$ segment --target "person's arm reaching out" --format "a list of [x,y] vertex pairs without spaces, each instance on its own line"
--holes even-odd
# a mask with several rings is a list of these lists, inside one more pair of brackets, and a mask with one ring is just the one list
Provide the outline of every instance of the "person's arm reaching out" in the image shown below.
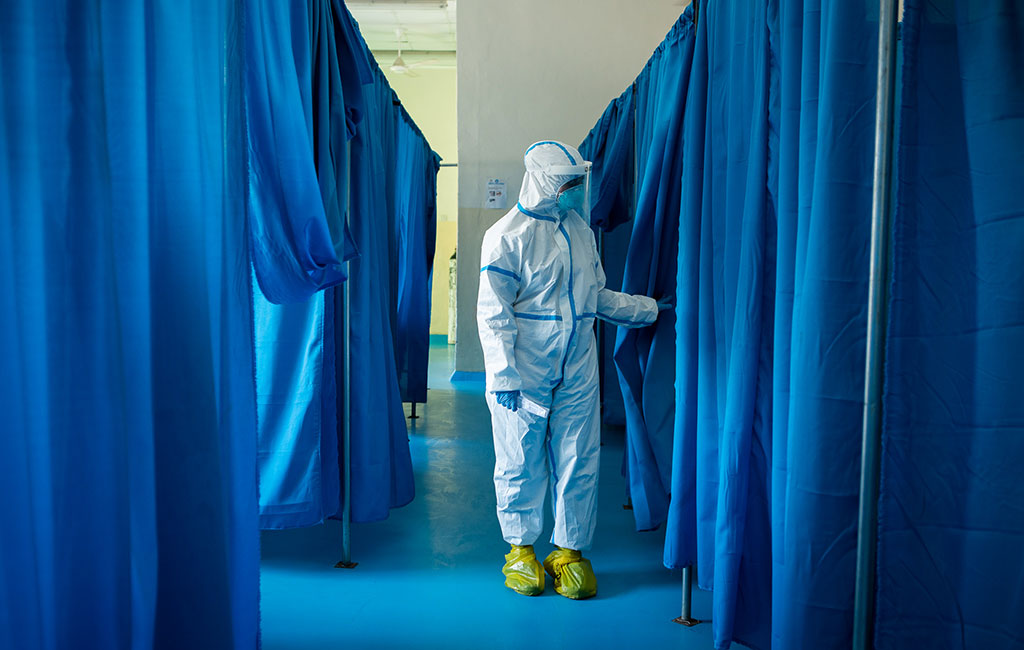
[[605,288],[606,277],[598,255],[595,242],[593,247],[594,251],[595,267],[598,288],[597,317],[607,322],[621,327],[632,328],[644,327],[653,324],[658,316],[661,306],[659,302],[647,296],[626,294]]

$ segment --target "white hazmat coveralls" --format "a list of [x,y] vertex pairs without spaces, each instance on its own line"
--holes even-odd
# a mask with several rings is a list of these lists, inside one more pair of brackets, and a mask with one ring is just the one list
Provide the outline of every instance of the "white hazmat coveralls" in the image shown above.
[[[485,361],[487,400],[491,415],[496,457],[494,476],[498,517],[505,541],[515,545],[532,545],[542,532],[544,496],[551,480],[555,526],[551,542],[566,549],[585,550],[590,547],[595,529],[600,441],[599,386],[595,317],[623,327],[642,327],[656,321],[659,306],[653,298],[623,294],[605,288],[605,278],[590,225],[575,211],[565,212],[556,205],[555,193],[565,181],[589,168],[575,148],[552,140],[533,144],[525,154],[526,171],[518,205],[487,230],[483,238],[477,321]],[[495,402],[496,391],[521,391],[522,397],[550,410],[546,418],[520,408],[515,412]]]

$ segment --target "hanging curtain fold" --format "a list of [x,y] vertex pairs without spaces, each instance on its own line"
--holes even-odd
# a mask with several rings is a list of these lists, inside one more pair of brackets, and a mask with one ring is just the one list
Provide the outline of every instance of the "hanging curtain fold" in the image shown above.
[[398,284],[397,338],[396,357],[402,402],[423,403],[427,401],[427,386],[433,258],[436,245],[436,189],[440,160],[403,108],[399,105],[398,142],[395,173],[402,181],[397,184],[395,224],[399,275]]
[[[411,395],[425,402],[429,317],[429,261],[434,247],[437,158],[389,88],[343,3],[320,0],[307,5],[251,3],[248,27],[250,42],[249,76],[275,80],[264,94],[255,93],[249,104],[265,98],[264,111],[275,131],[279,122],[301,129],[302,142],[269,140],[267,148],[251,129],[250,154],[256,161],[283,157],[302,178],[302,186],[287,186],[285,175],[261,175],[255,162],[250,176],[252,209],[279,225],[289,221],[289,200],[308,202],[312,192],[327,220],[313,220],[348,250],[359,250],[345,288],[322,288],[327,277],[305,272],[318,282],[304,284],[297,303],[274,305],[262,278],[255,298],[256,370],[259,411],[261,525],[265,528],[308,526],[340,514],[342,465],[339,422],[344,358],[344,290],[350,291],[352,339],[352,514],[355,521],[377,520],[412,499],[412,474],[399,380],[413,387]],[[280,60],[264,66],[259,44],[274,44]],[[254,232],[254,240],[274,232],[271,228]]]
[[[635,447],[641,436],[630,438],[630,453],[649,452],[649,461],[629,463],[629,485],[638,524],[657,525],[669,494],[665,564],[674,567],[696,564],[699,586],[713,590],[715,647],[726,648],[735,639],[756,648],[805,648],[812,639],[829,647],[846,647],[851,631],[864,346],[868,222],[873,145],[877,18],[857,3],[760,1],[743,7],[717,0],[698,2],[698,24],[691,30],[685,66],[666,79],[649,75],[659,64],[658,53],[636,83],[637,216],[626,262],[625,291],[655,291],[672,283],[656,282],[668,247],[678,258],[675,347],[674,446]],[[651,406],[672,403],[671,380],[641,362],[621,373],[631,433],[657,427]],[[667,231],[653,228],[660,210],[673,205],[678,211],[678,247]],[[597,186],[596,206],[615,193],[616,182],[604,178]],[[611,158],[596,140],[592,150]],[[653,225],[639,225],[646,211]]]
[[[670,31],[632,87],[611,103],[581,146],[581,153],[594,161],[592,224],[608,231],[632,218],[621,288],[622,292],[668,298],[674,294],[679,204],[679,179],[682,121],[693,48],[693,24],[691,11],[687,11]],[[624,466],[637,529],[654,530],[665,521],[669,498],[673,428],[674,321],[668,312],[654,326],[637,330],[617,330],[613,356],[624,406],[627,445]],[[634,101],[638,112],[634,121]]]
[[[635,158],[634,151],[636,82],[609,105],[579,147],[584,158],[593,162],[591,177],[591,223],[594,228],[606,277],[606,287],[616,290],[621,289],[626,256],[628,249],[635,203]],[[595,325],[599,332],[598,340],[600,345],[601,414],[603,423],[625,427],[625,409],[617,373],[613,371],[615,342],[614,327],[599,320]],[[627,459],[623,456],[623,471],[627,471]]]
[[591,175],[591,224],[605,231],[610,231],[633,218],[634,206],[634,137],[635,87],[630,87],[617,98],[611,102],[579,147],[580,154],[594,163]]
[[687,108],[679,233],[677,418],[672,514],[669,521],[666,563],[670,566],[696,565],[699,586],[713,590],[713,625],[716,648],[728,647],[734,638],[757,649],[771,647],[771,555],[768,495],[771,431],[773,302],[775,294],[775,213],[768,191],[770,58],[766,1],[739,9],[717,1],[700,3],[695,63]]
[[[344,197],[337,196],[338,180],[348,173],[344,167],[348,125],[337,63],[338,53],[329,1],[304,3],[247,2],[246,28],[250,153],[250,201],[255,249],[285,246],[273,256],[254,256],[254,275],[257,279],[254,302],[260,479],[260,515],[263,529],[313,525],[338,512],[341,503],[337,437],[337,401],[333,390],[335,339],[323,335],[333,310],[320,289],[345,279],[343,254],[334,246],[345,242],[334,234],[344,232]],[[311,240],[289,240],[290,228],[316,233],[321,251],[328,242],[333,262],[312,273],[315,244],[300,252]],[[334,150],[341,168],[329,158]]]
[[862,4],[837,2],[761,3],[741,9],[713,0],[702,2],[696,60],[707,67],[691,77],[707,84],[704,116],[688,103],[679,257],[679,305],[676,439],[672,506],[666,551],[667,566],[696,564],[699,585],[714,589],[715,647],[725,648],[735,639],[756,648],[848,647],[851,629],[864,351],[867,258],[874,123],[872,110],[875,86],[877,19]]
[[[338,452],[337,343],[331,333],[335,311],[334,299],[321,289],[341,282],[346,276],[344,261],[354,257],[356,249],[346,225],[349,171],[348,144],[363,113],[361,50],[353,48],[330,0],[305,3],[247,2],[247,65],[250,126],[250,206],[255,246],[277,251],[275,256],[255,259],[255,315],[257,398],[259,410],[260,508],[263,529],[314,525],[339,512],[341,488]],[[312,271],[317,247],[328,243],[328,236],[334,262]],[[318,234],[313,239],[288,239],[297,230]]]
[[1006,649],[1024,647],[1020,614],[1024,607],[1024,488],[1019,475],[1024,453],[1024,203],[1024,8],[1019,3],[984,0],[907,0],[903,29],[904,47],[902,106],[898,127],[897,204],[894,225],[880,497],[875,647],[885,650],[915,646]]
[[[639,166],[636,209],[622,284],[622,292],[660,298],[674,296],[676,289],[676,264],[680,199],[682,127],[694,46],[693,22],[689,10],[680,19],[659,47],[637,81],[639,97],[649,97],[642,122],[648,125],[650,136]],[[614,357],[625,405],[627,478],[636,526],[640,531],[658,528],[666,519],[670,493],[674,400],[674,312],[666,311],[651,327],[636,329],[618,329]]]
[[0,483],[5,495],[0,510],[0,646],[14,648],[257,647],[259,552],[249,257],[245,202],[245,117],[243,100],[241,7],[235,2],[103,3],[81,0],[55,3],[8,2],[0,27],[0,247],[0,408],[4,421],[0,444]]
[[364,87],[366,112],[352,142],[351,223],[354,239],[362,254],[351,263],[352,272],[345,289],[350,291],[351,343],[351,420],[352,516],[354,521],[374,521],[386,518],[390,509],[407,504],[415,495],[404,412],[397,377],[395,326],[397,310],[397,269],[393,262],[397,249],[393,220],[395,200],[393,162],[388,158],[396,153],[396,133],[398,125],[394,94],[379,69],[374,69],[374,83]]
[[250,208],[253,246],[253,264],[262,294],[273,304],[304,302],[318,291],[345,280],[345,262],[357,253],[345,226],[347,164],[344,147],[353,125],[359,118],[358,108],[347,108],[346,99],[358,106],[356,98],[345,94],[339,64],[352,56],[345,43],[338,40],[330,0],[293,3],[246,2],[246,98],[249,126]]

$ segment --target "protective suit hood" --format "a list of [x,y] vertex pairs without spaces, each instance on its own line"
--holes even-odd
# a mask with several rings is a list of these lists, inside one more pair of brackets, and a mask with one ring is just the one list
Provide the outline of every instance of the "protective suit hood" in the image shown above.
[[524,157],[524,163],[526,170],[519,197],[519,205],[527,211],[547,217],[561,218],[565,216],[556,203],[556,191],[569,180],[589,173],[590,163],[584,160],[576,148],[560,142],[548,140],[535,143],[528,148]]

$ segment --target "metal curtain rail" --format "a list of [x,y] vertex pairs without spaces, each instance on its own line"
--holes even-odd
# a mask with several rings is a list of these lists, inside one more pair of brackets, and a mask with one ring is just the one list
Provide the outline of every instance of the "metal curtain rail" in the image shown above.
[[871,231],[870,266],[862,441],[862,455],[854,611],[853,650],[867,650],[873,646],[873,635],[880,454],[882,426],[882,411],[887,313],[888,264],[891,227],[891,186],[898,8],[896,0],[879,0],[879,41]]

